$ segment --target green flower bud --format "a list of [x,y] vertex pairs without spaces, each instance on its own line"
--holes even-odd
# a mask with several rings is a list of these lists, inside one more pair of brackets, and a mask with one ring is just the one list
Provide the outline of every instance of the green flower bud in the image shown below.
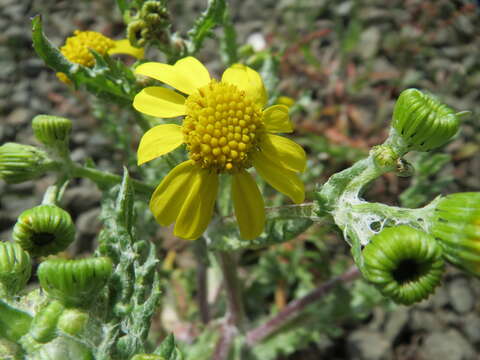
[[22,248],[34,256],[44,256],[57,253],[64,250],[73,242],[75,235],[75,228],[72,220],[70,216],[66,211],[55,205],[40,205],[23,212],[19,217],[14,227],[12,237]]
[[58,143],[65,143],[68,141],[72,126],[72,121],[66,118],[48,115],[37,115],[32,121],[32,126],[34,134],[39,141],[48,146],[54,145]]
[[131,358],[131,360],[165,360],[163,356],[152,354],[138,354]]
[[48,171],[56,168],[57,164],[48,157],[47,153],[33,146],[26,145],[15,143],[6,143],[0,147],[0,178],[10,184],[14,184],[38,178]]
[[401,93],[395,105],[393,115],[393,127],[409,146],[411,149],[421,151],[428,151],[438,147],[446,143],[451,137],[455,135],[459,127],[459,118],[452,109],[443,104],[434,97],[424,93],[416,89],[407,89]]
[[147,28],[147,27],[146,23],[142,20],[135,20],[131,22],[130,22],[127,27],[127,37],[130,43],[131,44],[136,47],[144,47],[146,43],[144,38],[143,40],[142,35],[142,31]]
[[364,264],[362,271],[366,279],[375,284],[384,295],[401,304],[409,305],[427,298],[440,282],[444,266],[441,248],[432,236],[405,225],[386,228],[378,234],[372,237],[370,242],[363,250]]
[[450,262],[460,268],[480,278],[480,192],[467,192],[448,195],[439,201],[432,216],[432,224],[430,231],[442,247],[445,258]]
[[18,244],[10,242],[0,242],[0,284],[2,285],[5,292],[10,295],[14,295],[23,289],[30,278],[31,274],[31,268],[32,268],[30,255],[25,251]]
[[398,158],[398,154],[394,151],[392,147],[388,145],[377,145],[372,148],[371,152],[374,160],[377,166],[384,167],[392,167],[396,165]]
[[106,257],[93,257],[77,260],[55,259],[49,259],[43,262],[39,267],[37,272],[41,286],[49,296],[60,301],[68,307],[83,306],[88,306],[99,292],[106,284],[112,272],[112,261]]
[[30,330],[30,336],[36,341],[40,343],[45,343],[49,342],[54,339],[57,335],[56,331],[59,318],[63,311],[64,307],[61,303],[57,301],[53,301],[44,308],[39,311],[35,316],[32,322]]
[[60,317],[57,325],[60,330],[66,333],[74,336],[80,334],[84,330],[89,318],[88,314],[77,309],[66,309]]
[[32,321],[32,317],[28,314],[24,312],[12,307],[6,303],[0,300],[0,337],[6,338],[8,340],[15,342],[28,332]]
[[37,360],[94,360],[91,350],[83,344],[71,338],[59,336],[52,341],[48,343],[41,347],[39,351],[33,354],[32,359]]

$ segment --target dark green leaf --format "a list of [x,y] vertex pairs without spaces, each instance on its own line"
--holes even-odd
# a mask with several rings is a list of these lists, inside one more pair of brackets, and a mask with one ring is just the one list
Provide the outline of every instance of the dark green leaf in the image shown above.
[[38,15],[32,19],[32,34],[33,46],[35,50],[39,57],[43,59],[46,64],[55,70],[59,72],[63,72],[68,74],[72,72],[72,68],[79,66],[74,64],[73,64],[67,60],[55,46],[48,39],[43,32],[42,26],[42,22],[41,17]]
[[209,0],[208,5],[206,11],[202,13],[194,24],[192,29],[188,33],[191,42],[193,47],[190,51],[190,54],[193,55],[200,49],[206,37],[211,35],[211,30],[217,25],[222,24],[226,7],[225,0]]

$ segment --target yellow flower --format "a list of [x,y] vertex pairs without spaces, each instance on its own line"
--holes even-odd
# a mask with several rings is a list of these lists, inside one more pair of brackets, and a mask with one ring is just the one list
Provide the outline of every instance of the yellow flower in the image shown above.
[[[76,30],[73,36],[67,38],[65,45],[60,48],[60,52],[71,62],[87,67],[92,67],[95,63],[95,59],[89,50],[91,49],[97,52],[101,55],[110,54],[127,54],[135,57],[139,59],[144,57],[144,48],[136,48],[130,45],[129,41],[125,39],[115,41],[95,31],[84,31]],[[62,82],[69,83],[68,77],[63,73],[57,73],[57,76]]]
[[267,100],[266,90],[259,74],[249,67],[239,64],[233,65],[224,72],[221,81],[212,79],[207,69],[194,57],[186,57],[171,65],[151,62],[140,65],[135,72],[158,80],[187,95],[186,97],[175,91],[164,87],[147,87],[134,97],[133,106],[139,111],[148,115],[166,118],[184,116],[183,125],[165,124],[154,127],[144,134],[139,144],[138,161],[139,165],[170,152],[182,144],[186,144],[190,159],[176,166],[162,181],[156,189],[150,201],[150,208],[158,222],[165,227],[175,222],[174,234],[185,239],[196,239],[204,232],[212,216],[219,185],[218,174],[225,173],[232,175],[232,195],[235,213],[242,238],[253,239],[263,231],[265,220],[264,202],[257,185],[247,169],[253,166],[259,174],[274,188],[290,197],[296,204],[304,201],[304,186],[296,173],[304,171],[306,164],[305,151],[290,139],[272,134],[293,131],[288,112],[288,106],[276,105],[263,109]]

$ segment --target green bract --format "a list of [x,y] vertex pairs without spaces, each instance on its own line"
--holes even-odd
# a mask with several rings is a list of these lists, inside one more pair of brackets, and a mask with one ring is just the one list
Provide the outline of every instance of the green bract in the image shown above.
[[0,282],[4,290],[7,294],[14,295],[23,289],[31,276],[31,262],[30,255],[17,244],[9,242],[0,242]]
[[15,143],[6,143],[0,147],[0,179],[2,179],[8,183],[13,184],[35,179],[39,177],[49,170],[56,168],[56,163],[51,160],[47,154],[47,153],[33,146],[26,145]]
[[92,302],[100,290],[104,287],[112,272],[112,261],[107,257],[94,257],[77,260],[57,259],[50,259],[43,262],[39,267],[37,272],[41,286],[49,296],[58,300],[67,306],[79,306],[86,305]]
[[423,232],[405,225],[387,228],[372,238],[370,243],[363,249],[364,265],[362,270],[365,277],[377,286],[384,295],[399,303],[409,305],[427,298],[440,282],[444,266],[441,249],[433,237]]
[[459,118],[452,109],[438,101],[435,97],[424,93],[416,89],[407,89],[401,93],[395,105],[394,109],[392,126],[404,140],[412,150],[424,151],[428,151],[438,147],[446,143],[458,131],[459,125]]
[[72,220],[70,216],[66,211],[55,205],[40,205],[23,212],[19,217],[13,231],[13,239],[25,250],[36,256],[44,256],[54,254],[67,248],[73,242],[75,234],[75,228]]
[[46,145],[54,145],[59,142],[67,143],[72,126],[72,121],[66,118],[48,115],[37,115],[32,121],[32,125],[33,131],[37,139],[41,142]]
[[45,343],[49,342],[54,339],[57,335],[56,331],[57,325],[58,320],[64,309],[63,305],[57,301],[53,301],[44,308],[39,311],[35,316],[32,322],[30,330],[30,334],[32,338],[36,341],[40,343]]
[[442,247],[445,258],[450,262],[476,276],[480,276],[480,192],[467,192],[449,195],[439,201],[432,218],[433,225],[431,231]]

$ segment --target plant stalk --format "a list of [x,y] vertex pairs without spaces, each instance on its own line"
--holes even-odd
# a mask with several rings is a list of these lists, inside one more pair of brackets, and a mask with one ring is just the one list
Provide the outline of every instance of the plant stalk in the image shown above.
[[290,302],[285,308],[263,324],[247,332],[246,337],[246,342],[251,348],[282,328],[286,324],[294,318],[301,314],[304,309],[309,305],[320,300],[339,283],[347,283],[359,277],[360,273],[356,266],[352,266],[351,268],[341,275],[336,277],[321,285],[303,297]]

